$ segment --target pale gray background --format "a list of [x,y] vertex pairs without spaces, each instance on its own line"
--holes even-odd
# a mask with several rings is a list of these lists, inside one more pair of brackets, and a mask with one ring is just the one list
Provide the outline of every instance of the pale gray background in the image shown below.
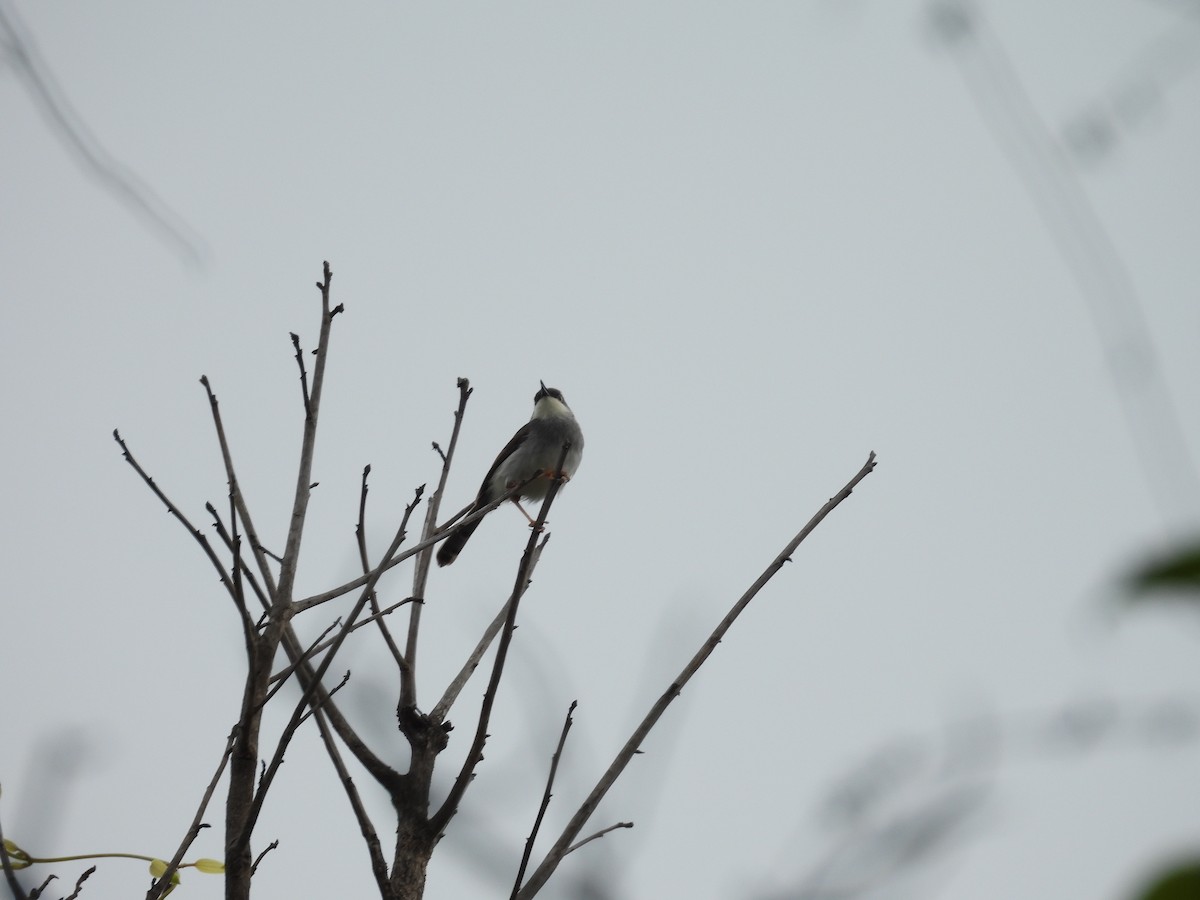
[[[333,262],[337,319],[301,591],[317,591],[354,574],[353,529],[360,467],[372,463],[371,534],[380,549],[413,487],[437,477],[430,441],[448,437],[456,375],[476,385],[447,504],[465,504],[495,451],[526,416],[539,378],[562,388],[587,431],[587,459],[553,512],[553,539],[528,600],[485,763],[430,871],[428,897],[505,896],[565,706],[581,701],[552,816],[560,823],[651,702],[745,586],[874,449],[880,466],[754,604],[646,746],[593,824],[637,821],[573,858],[548,896],[563,897],[588,873],[614,898],[742,898],[790,888],[837,841],[818,821],[825,794],[847,769],[896,738],[915,737],[937,752],[945,725],[962,715],[1049,713],[1079,698],[1112,697],[1121,708],[1191,688],[1200,642],[1194,623],[1170,610],[1113,620],[1105,607],[1123,568],[1197,522],[1194,470],[1159,471],[1178,502],[1158,502],[1149,488],[1087,303],[950,52],[932,37],[921,2],[409,4],[19,2],[14,8],[94,138],[166,202],[202,249],[198,266],[79,167],[9,57],[0,70],[4,443],[2,811],[7,834],[43,854],[111,849],[170,855],[214,766],[240,699],[240,639],[230,604],[194,545],[121,460],[109,434],[118,425],[141,461],[198,523],[226,489],[198,376],[213,380],[260,529],[280,550],[302,417],[288,330],[315,344],[320,260]],[[1198,442],[1200,114],[1195,4],[1060,1],[987,4],[984,14],[1055,138],[1090,110],[1113,127],[1106,153],[1065,156],[1129,269],[1188,442]],[[1004,748],[985,806],[950,853],[907,883],[910,896],[1118,898],[1164,853],[1196,844],[1197,745],[1163,746],[1118,728],[1087,753]],[[259,874],[262,897],[371,896],[365,853],[313,732],[297,741],[257,835],[282,840]],[[458,565],[431,578],[421,699],[428,706],[510,584],[525,530],[506,509],[484,524]],[[347,659],[359,721],[395,749],[393,675],[368,638]],[[140,896],[146,881],[139,863],[106,862],[84,897]],[[219,879],[189,873],[182,897],[220,897]],[[457,765],[471,729],[465,704],[444,769]],[[385,601],[407,595],[408,568],[385,580]],[[191,854],[222,855],[218,827]]]

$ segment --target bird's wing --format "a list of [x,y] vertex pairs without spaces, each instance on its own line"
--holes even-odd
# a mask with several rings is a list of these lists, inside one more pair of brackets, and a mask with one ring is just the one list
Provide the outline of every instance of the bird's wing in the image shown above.
[[490,493],[491,482],[502,464],[527,440],[531,432],[531,423],[525,423],[513,436],[500,452],[485,476],[481,485],[476,501],[477,505],[485,505],[495,498]]

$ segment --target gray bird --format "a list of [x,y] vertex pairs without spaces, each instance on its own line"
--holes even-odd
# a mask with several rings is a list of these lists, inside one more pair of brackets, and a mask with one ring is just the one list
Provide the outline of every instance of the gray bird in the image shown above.
[[[534,500],[544,499],[554,475],[573,476],[581,461],[584,439],[578,423],[560,391],[541,384],[534,398],[534,409],[530,421],[520,428],[499,454],[486,475],[468,515],[486,506],[511,488],[528,480],[540,470],[545,474],[527,484],[513,500],[524,513],[518,501],[522,498]],[[453,563],[482,520],[477,520],[455,529],[441,545],[436,557],[439,567]],[[564,444],[569,441],[570,445],[560,473],[554,473]]]

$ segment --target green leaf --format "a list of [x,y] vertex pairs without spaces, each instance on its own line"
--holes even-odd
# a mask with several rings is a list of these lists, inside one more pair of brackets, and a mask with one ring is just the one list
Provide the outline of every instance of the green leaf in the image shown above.
[[1141,595],[1160,590],[1183,591],[1194,595],[1194,599],[1200,600],[1200,540],[1185,545],[1146,563],[1134,571],[1129,578],[1129,586],[1135,595],[1135,599],[1144,599]]
[[1161,875],[1142,893],[1137,896],[1136,900],[1194,900],[1200,896],[1200,861],[1193,861],[1174,868]]

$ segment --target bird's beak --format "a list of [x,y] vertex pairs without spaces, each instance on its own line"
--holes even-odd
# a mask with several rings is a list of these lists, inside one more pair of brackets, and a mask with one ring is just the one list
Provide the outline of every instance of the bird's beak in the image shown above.
[[544,392],[548,391],[547,387],[546,386],[543,381],[539,381],[540,387],[541,385],[541,390]]

